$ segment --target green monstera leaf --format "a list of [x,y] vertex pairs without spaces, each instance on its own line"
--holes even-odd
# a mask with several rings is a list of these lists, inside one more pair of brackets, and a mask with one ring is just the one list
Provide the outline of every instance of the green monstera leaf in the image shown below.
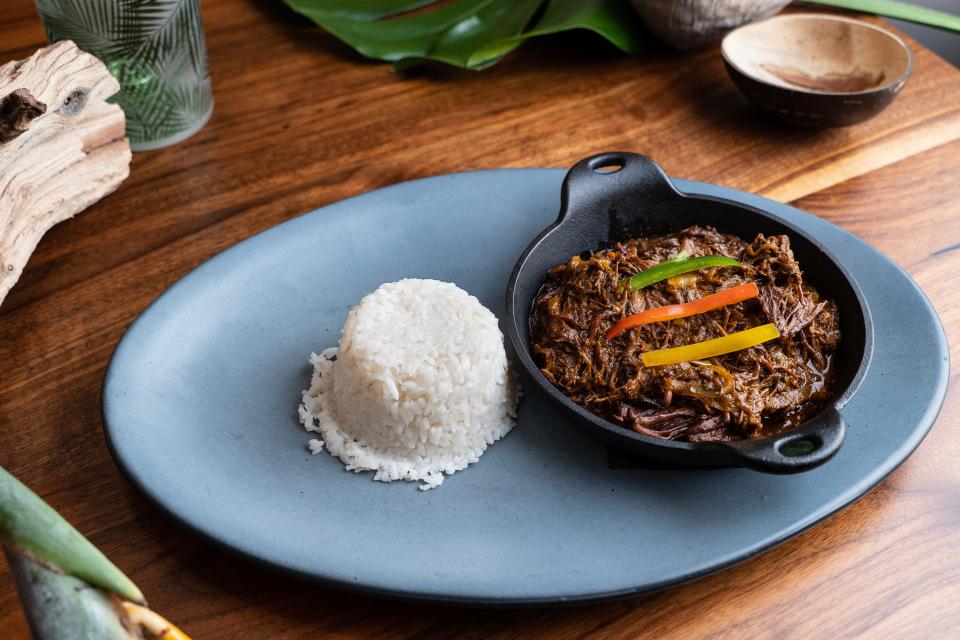
[[529,38],[575,29],[592,30],[626,53],[637,53],[646,49],[651,40],[641,25],[628,0],[419,0],[359,0],[347,3],[340,0],[284,0],[291,8],[309,18],[365,56],[405,66],[422,60],[431,60],[471,69],[481,69],[494,64]]
[[[392,62],[398,69],[427,59],[470,69],[483,69],[496,63],[529,38],[576,29],[592,30],[626,53],[633,54],[647,50],[653,39],[645,30],[628,0],[353,0],[282,0],[288,5],[369,58]],[[893,17],[960,32],[960,17],[894,0],[808,0],[816,3]]]

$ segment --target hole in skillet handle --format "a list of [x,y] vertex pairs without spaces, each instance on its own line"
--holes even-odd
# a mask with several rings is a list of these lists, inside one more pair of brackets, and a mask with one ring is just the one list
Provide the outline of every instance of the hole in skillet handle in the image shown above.
[[828,407],[819,414],[794,429],[770,437],[730,442],[722,444],[739,464],[758,471],[777,474],[787,474],[805,471],[821,465],[833,457],[840,448],[845,438],[846,424],[839,412],[833,407]]
[[608,152],[591,156],[579,162],[585,165],[594,172],[600,174],[614,173],[621,170],[626,165],[627,159],[625,156],[634,155],[623,152]]
[[599,166],[593,166],[592,169],[595,173],[602,174],[606,174],[615,173],[619,171],[624,167],[623,163],[613,161],[608,164],[604,164]]
[[600,226],[605,226],[603,234],[568,229],[568,235],[578,235],[585,241],[597,240],[613,241],[630,237],[626,225],[637,218],[635,211],[643,211],[658,219],[667,218],[683,198],[659,165],[648,157],[628,152],[605,152],[582,159],[568,171],[561,189],[561,209],[558,223],[566,221],[575,227],[588,226],[598,231]]

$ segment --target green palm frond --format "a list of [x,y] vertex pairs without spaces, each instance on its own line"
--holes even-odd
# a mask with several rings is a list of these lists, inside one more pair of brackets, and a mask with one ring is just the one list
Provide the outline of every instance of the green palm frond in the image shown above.
[[208,93],[192,91],[192,87],[172,88],[169,94],[171,102],[171,112],[173,120],[180,123],[195,122],[198,116],[206,114],[212,106]]
[[175,21],[177,16],[182,10],[185,3],[181,0],[155,0],[139,5],[135,11],[128,11],[131,15],[136,17],[136,28],[138,37],[142,40],[153,39],[158,34],[168,28],[171,22]]
[[82,49],[88,51],[98,51],[105,56],[115,56],[123,50],[123,42],[118,39],[113,27],[118,18],[117,4],[109,0],[37,0],[37,8],[43,19],[44,26],[50,39],[71,39]]

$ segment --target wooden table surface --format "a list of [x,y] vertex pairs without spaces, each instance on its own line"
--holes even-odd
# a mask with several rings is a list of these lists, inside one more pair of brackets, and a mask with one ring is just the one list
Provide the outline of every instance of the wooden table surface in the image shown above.
[[[866,497],[827,521],[758,558],[699,581],[651,595],[597,605],[537,610],[487,610],[398,602],[336,592],[280,576],[226,554],[190,534],[150,504],[120,475],[104,444],[99,392],[107,360],[127,326],[156,296],[202,261],[245,237],[318,206],[395,182],[445,172],[492,167],[567,166],[588,153],[619,148],[652,154],[673,175],[764,193],[823,216],[878,246],[915,277],[941,314],[957,358],[960,312],[956,273],[960,263],[960,71],[915,44],[916,72],[894,105],[874,121],[839,131],[800,131],[768,122],[754,113],[726,77],[717,50],[627,58],[580,35],[536,42],[482,74],[441,68],[402,74],[363,60],[275,0],[204,0],[203,5],[216,103],[213,119],[197,136],[171,149],[134,155],[130,177],[117,192],[47,235],[0,311],[0,462],[58,509],[138,583],[156,608],[197,638],[433,638],[806,637],[945,638],[960,626],[960,395],[951,393],[931,434],[908,461]],[[0,61],[25,57],[44,42],[31,0],[5,0],[0,19]],[[26,627],[9,574],[0,568],[0,638],[27,637]]]

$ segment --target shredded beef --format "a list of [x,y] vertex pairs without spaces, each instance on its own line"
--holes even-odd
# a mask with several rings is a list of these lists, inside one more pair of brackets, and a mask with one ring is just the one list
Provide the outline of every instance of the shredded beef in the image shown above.
[[[552,268],[531,312],[531,345],[542,373],[571,399],[595,413],[635,431],[657,437],[697,442],[761,437],[805,420],[829,401],[832,378],[832,358],[840,339],[836,305],[805,283],[787,236],[758,236],[750,243],[707,227],[691,227],[670,236],[632,240],[594,253],[590,258],[573,257],[565,264]],[[658,367],[644,367],[640,358],[643,352],[685,345],[721,336],[771,322],[782,335],[779,339],[719,357]],[[687,318],[638,326],[608,341],[603,334],[619,319],[657,306],[690,302],[720,290],[749,281],[757,282],[760,297]],[[635,291],[619,286],[620,279],[642,271],[683,252],[688,256],[724,255],[740,261],[743,267],[718,267],[687,274]]]

